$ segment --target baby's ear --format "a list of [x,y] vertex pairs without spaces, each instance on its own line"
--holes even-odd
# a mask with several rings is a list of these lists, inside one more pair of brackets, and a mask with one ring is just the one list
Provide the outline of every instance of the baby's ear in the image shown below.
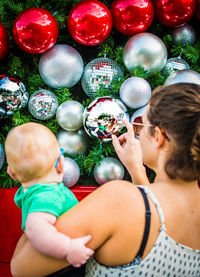
[[12,171],[9,165],[8,164],[7,171],[8,175],[14,180],[17,180],[17,178]]
[[64,171],[64,157],[65,156],[61,155],[58,161],[56,169],[59,174],[63,173]]

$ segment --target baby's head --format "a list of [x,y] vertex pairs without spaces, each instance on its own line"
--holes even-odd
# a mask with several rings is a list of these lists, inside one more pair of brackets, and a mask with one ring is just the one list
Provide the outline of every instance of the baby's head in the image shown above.
[[44,176],[48,175],[54,166],[57,159],[60,154],[60,150],[59,145],[55,136],[48,128],[41,124],[31,122],[16,127],[10,131],[6,139],[5,146],[5,150],[7,162],[10,169],[12,173],[20,183],[28,182],[35,179],[41,178]]

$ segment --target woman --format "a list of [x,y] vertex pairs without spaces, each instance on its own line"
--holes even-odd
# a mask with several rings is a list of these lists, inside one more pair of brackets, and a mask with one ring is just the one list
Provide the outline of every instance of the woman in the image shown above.
[[[86,245],[95,250],[95,256],[90,259],[86,266],[86,277],[107,276],[182,276],[200,276],[200,191],[198,185],[198,179],[200,179],[200,86],[193,84],[177,84],[169,86],[157,88],[153,93],[146,112],[143,118],[143,125],[137,125],[137,135],[140,131],[140,140],[134,139],[134,131],[130,124],[126,123],[127,133],[118,138],[113,136],[113,144],[119,157],[128,170],[134,183],[144,185],[139,187],[125,181],[112,181],[102,186],[58,219],[56,226],[58,230],[72,237],[76,237],[91,234],[93,239]],[[65,261],[53,259],[38,253],[23,235],[16,248],[11,264],[12,273],[15,277],[44,276],[67,266]],[[154,170],[156,174],[155,182],[150,185],[147,179],[143,163]]]

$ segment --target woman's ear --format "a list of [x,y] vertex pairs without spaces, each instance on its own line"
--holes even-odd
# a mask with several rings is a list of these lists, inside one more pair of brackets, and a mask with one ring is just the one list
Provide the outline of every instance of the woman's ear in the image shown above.
[[8,175],[14,180],[17,180],[17,178],[12,171],[9,165],[8,164],[7,171]]
[[64,157],[62,154],[59,158],[56,168],[57,172],[60,174],[64,172]]
[[157,125],[154,129],[154,136],[156,143],[156,147],[158,148],[162,146],[165,140],[165,139],[161,130]]

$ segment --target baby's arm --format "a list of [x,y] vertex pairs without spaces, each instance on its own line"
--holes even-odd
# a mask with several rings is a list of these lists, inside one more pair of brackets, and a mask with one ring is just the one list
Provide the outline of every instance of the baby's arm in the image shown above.
[[57,219],[56,216],[49,213],[39,212],[33,212],[28,215],[26,222],[25,232],[27,236],[35,248],[40,252],[58,258],[66,258],[73,266],[77,267],[85,263],[88,259],[93,253],[93,250],[89,249],[84,245],[91,239],[91,235],[75,239],[71,239],[67,236],[57,231],[54,225]]

